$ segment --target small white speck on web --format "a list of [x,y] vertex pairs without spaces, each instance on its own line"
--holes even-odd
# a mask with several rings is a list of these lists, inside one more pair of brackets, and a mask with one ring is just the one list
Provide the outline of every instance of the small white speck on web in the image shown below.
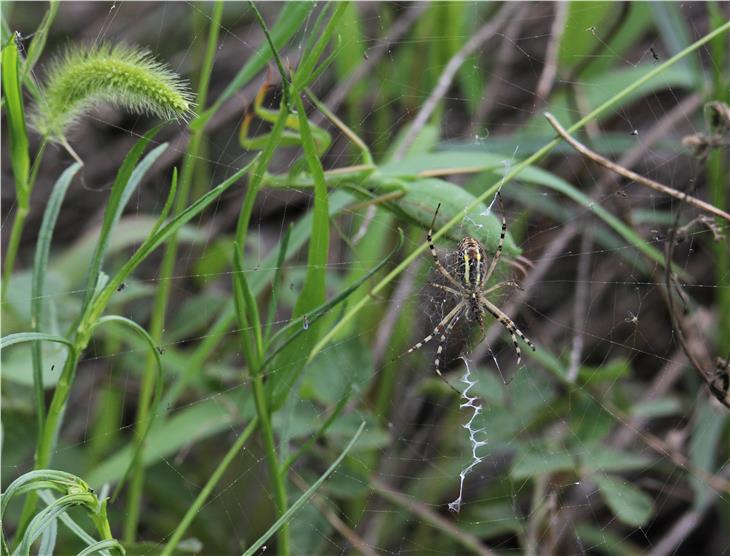
[[454,512],[459,513],[462,504],[463,488],[466,476],[470,473],[473,468],[483,461],[483,458],[477,455],[477,450],[488,443],[476,437],[485,430],[477,429],[473,426],[474,421],[482,411],[482,407],[480,398],[469,394],[470,389],[478,383],[472,377],[468,358],[462,356],[466,369],[465,373],[460,380],[467,385],[462,394],[463,403],[460,404],[460,409],[472,409],[473,411],[469,421],[462,426],[468,431],[469,439],[472,450],[472,460],[469,465],[462,470],[459,475],[460,481],[459,496],[453,501],[448,504],[449,510]]

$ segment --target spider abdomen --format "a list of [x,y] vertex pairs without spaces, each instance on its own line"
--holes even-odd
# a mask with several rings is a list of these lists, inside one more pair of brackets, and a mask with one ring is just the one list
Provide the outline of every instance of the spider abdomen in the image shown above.
[[457,250],[458,258],[459,278],[466,289],[479,289],[483,284],[486,271],[486,257],[484,249],[478,240],[468,236],[461,240]]

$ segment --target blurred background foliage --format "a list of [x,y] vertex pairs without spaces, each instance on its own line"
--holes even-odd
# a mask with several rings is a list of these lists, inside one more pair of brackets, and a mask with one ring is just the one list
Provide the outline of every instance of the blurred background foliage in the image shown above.
[[[2,352],[3,486],[23,476],[36,482],[42,501],[29,503],[30,494],[3,499],[3,540],[25,538],[31,517],[54,500],[49,491],[76,497],[64,514],[81,532],[51,519],[33,551],[78,552],[98,538],[124,545],[127,554],[243,552],[284,516],[266,551],[299,554],[365,553],[720,554],[730,547],[730,429],[727,408],[718,403],[686,356],[671,322],[664,268],[672,228],[687,230],[672,259],[683,288],[681,319],[702,361],[730,355],[730,251],[725,220],[694,227],[698,210],[599,168],[561,142],[508,183],[501,180],[557,136],[542,114],[548,110],[566,127],[593,113],[575,136],[599,153],[659,182],[728,210],[728,143],[699,156],[681,140],[710,131],[702,108],[708,101],[730,102],[729,35],[726,31],[664,68],[662,64],[729,20],[727,3],[295,3],[260,3],[260,21],[250,3],[69,2],[46,4],[3,2],[3,45],[18,44],[20,97],[3,89],[2,233],[5,270],[12,223],[22,214],[16,261],[3,282],[2,336],[35,331],[67,339],[78,347],[78,374],[63,342],[10,347]],[[14,116],[45,98],[44,84],[51,60],[69,46],[101,43],[142,46],[192,84],[195,117],[154,128],[155,118],[98,101],[65,138],[48,143]],[[434,288],[424,236],[439,203],[437,247],[446,261],[461,237],[474,234],[492,256],[500,226],[493,192],[501,184],[509,230],[499,277],[518,280],[524,289],[494,300],[538,346],[517,370],[510,336],[497,326],[462,321],[447,346],[446,378],[458,387],[468,361],[483,410],[475,419],[481,461],[465,479],[460,513],[450,513],[446,505],[459,494],[459,473],[473,461],[466,423],[472,412],[433,373],[433,345],[401,358],[450,308]],[[47,419],[59,403],[59,439],[48,454],[49,476],[26,476],[54,436]],[[299,508],[300,495],[315,483],[318,489]],[[103,503],[105,496],[122,483],[121,495]],[[279,60],[265,41],[264,21]]]

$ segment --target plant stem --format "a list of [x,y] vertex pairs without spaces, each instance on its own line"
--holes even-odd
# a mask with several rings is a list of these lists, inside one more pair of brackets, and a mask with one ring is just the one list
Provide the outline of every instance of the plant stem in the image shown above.
[[2,305],[5,306],[7,299],[7,295],[9,287],[9,281],[13,271],[14,264],[23,230],[25,221],[29,212],[28,208],[19,206],[14,218],[6,253],[5,258],[5,265],[2,278]]
[[[281,518],[287,511],[287,498],[285,484],[285,474],[281,474],[272,426],[262,378],[260,371],[256,371],[253,375],[253,390],[257,414],[261,424],[261,430],[266,452],[266,458],[274,488],[277,511],[277,518]],[[288,524],[284,523],[277,533],[277,554],[288,556],[290,552],[288,529]]]
[[254,418],[248,425],[241,434],[225,455],[178,525],[162,551],[160,556],[170,556],[173,552],[193,520],[198,514],[200,510],[232,461],[242,448],[258,424],[258,419]]
[[[176,234],[167,243],[161,266],[157,290],[150,322],[150,335],[155,342],[161,343],[170,291],[170,282],[177,256],[178,242]],[[214,5],[205,53],[201,68],[197,94],[198,105],[201,110],[205,107],[223,10],[223,0],[218,0]],[[183,211],[188,203],[192,181],[203,140],[204,126],[199,126],[193,129],[188,151],[184,160],[181,173],[180,186],[173,210],[173,217]],[[124,542],[129,543],[134,541],[138,525],[144,484],[144,466],[140,461],[132,473],[123,538]],[[139,397],[135,430],[135,434],[140,434],[144,429],[149,418],[149,406],[155,378],[155,358],[150,354],[147,359]]]
[[30,198],[47,143],[45,138],[40,145],[38,152],[33,162],[28,182],[27,192],[23,197],[18,199],[19,206],[14,218],[5,258],[5,266],[2,277],[2,286],[0,294],[2,306],[6,305],[8,288],[23,231],[25,221],[29,212],[29,206]]
[[[78,349],[78,339],[74,343],[77,349],[70,350],[54,393],[44,424],[42,433],[37,442],[35,458],[35,469],[43,469],[49,466],[52,453],[56,443],[59,426],[64,413],[67,399],[71,389],[82,350]],[[26,498],[18,524],[15,539],[22,539],[26,529],[35,511],[37,499],[37,494],[31,491]]]

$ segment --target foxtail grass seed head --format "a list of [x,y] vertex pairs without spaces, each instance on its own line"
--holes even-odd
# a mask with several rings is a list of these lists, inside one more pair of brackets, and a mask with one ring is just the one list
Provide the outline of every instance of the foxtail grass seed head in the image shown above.
[[162,63],[156,61],[150,52],[140,48],[123,45],[103,44],[89,48],[84,46],[72,46],[53,62],[48,72],[42,99],[35,108],[32,119],[33,125],[41,134],[52,139],[61,139],[75,123],[89,111],[99,104],[108,103],[128,110],[133,113],[150,115],[163,119],[174,119],[186,121],[192,116],[193,96],[186,81]]

